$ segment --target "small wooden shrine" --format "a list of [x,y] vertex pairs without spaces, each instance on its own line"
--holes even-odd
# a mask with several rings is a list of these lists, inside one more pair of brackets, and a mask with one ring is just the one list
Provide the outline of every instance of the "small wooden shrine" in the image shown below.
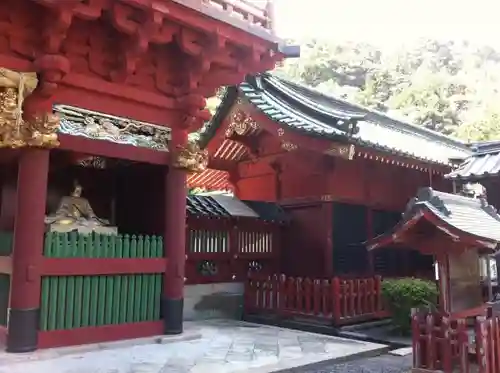
[[440,309],[457,317],[481,314],[484,310],[484,301],[481,289],[484,281],[491,288],[491,277],[488,268],[486,278],[481,278],[481,256],[488,256],[496,252],[500,238],[500,217],[493,206],[489,205],[485,199],[435,191],[431,188],[422,188],[408,204],[401,220],[391,229],[367,242],[368,251],[383,247],[392,246],[400,250],[415,249],[424,254],[433,255],[437,263],[440,292]]

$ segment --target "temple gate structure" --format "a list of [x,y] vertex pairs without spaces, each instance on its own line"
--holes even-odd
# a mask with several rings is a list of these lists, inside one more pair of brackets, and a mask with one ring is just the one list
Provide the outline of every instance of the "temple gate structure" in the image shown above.
[[[195,131],[211,118],[204,101],[221,86],[239,84],[246,76],[271,69],[285,55],[272,29],[271,3],[264,10],[244,1],[202,1],[195,5],[188,1],[102,1],[5,0],[0,3],[0,156],[2,164],[0,227],[2,233],[1,280],[9,312],[2,317],[1,333],[9,352],[28,352],[38,348],[153,335],[182,333],[182,318],[185,269],[186,173],[205,169],[207,155],[188,139],[188,133]],[[96,302],[90,294],[99,294]]]

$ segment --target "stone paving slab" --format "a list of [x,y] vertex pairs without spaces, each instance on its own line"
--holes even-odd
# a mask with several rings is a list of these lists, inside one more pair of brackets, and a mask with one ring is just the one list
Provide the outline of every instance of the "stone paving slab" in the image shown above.
[[92,352],[107,350],[141,346],[141,345],[168,344],[201,339],[202,335],[194,327],[181,335],[159,336],[148,337],[129,340],[118,341],[74,346],[40,350],[36,352],[27,354],[10,354],[0,350],[0,367],[7,365],[18,363],[24,363],[30,361],[38,361],[54,359],[69,355],[79,355]]
[[0,373],[181,373],[232,373],[236,372],[261,373],[274,372],[336,359],[369,354],[373,355],[387,350],[387,346],[383,345],[278,328],[228,320],[186,322],[186,334],[200,334],[200,338],[163,344],[154,343],[134,345],[124,345],[118,348],[100,348],[96,351],[82,351],[76,348],[74,353],[61,354],[56,350],[43,351],[31,354],[21,355],[0,354]]
[[325,364],[320,367],[306,368],[297,368],[281,373],[410,373],[412,365],[412,356],[403,356],[384,355],[372,358],[368,358],[342,363],[337,363]]
[[389,352],[389,354],[397,356],[407,356],[412,354],[413,350],[413,348],[411,347],[404,347],[406,348],[402,348],[394,350]]

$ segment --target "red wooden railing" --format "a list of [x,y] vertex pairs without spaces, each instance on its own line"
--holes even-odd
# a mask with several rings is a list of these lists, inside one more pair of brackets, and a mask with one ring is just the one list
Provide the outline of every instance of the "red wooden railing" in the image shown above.
[[352,323],[373,319],[388,317],[388,312],[384,311],[381,294],[381,277],[357,279],[348,279],[334,278],[330,280],[313,280],[274,275],[266,278],[261,276],[251,276],[246,283],[245,294],[245,312],[249,314],[256,313],[273,314],[283,317],[297,316],[314,318],[332,322],[337,325]]
[[242,218],[237,220],[225,219],[191,218],[188,222],[186,233],[186,284],[194,284],[238,281],[245,281],[249,273],[264,275],[269,275],[279,271],[280,234],[281,228],[279,224],[265,222],[249,218]]
[[413,312],[412,320],[414,368],[429,372],[458,373],[500,373],[500,322],[499,317],[488,312],[488,316],[479,316],[472,319],[456,319],[444,314],[428,312]]
[[272,11],[272,0],[259,0],[255,1],[247,0],[202,0],[203,3],[219,8],[233,17],[241,19],[254,26],[260,26],[271,31],[272,27],[273,16]]

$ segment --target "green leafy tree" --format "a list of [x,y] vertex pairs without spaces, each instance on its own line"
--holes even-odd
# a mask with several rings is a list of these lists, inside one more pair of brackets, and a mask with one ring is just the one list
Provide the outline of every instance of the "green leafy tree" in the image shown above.
[[497,107],[500,100],[500,53],[490,46],[474,45],[468,42],[446,41],[423,39],[414,44],[400,48],[383,50],[365,43],[354,43],[350,42],[339,44],[317,40],[294,41],[302,45],[302,58],[287,61],[276,70],[277,74],[300,83],[316,88],[324,93],[336,95],[380,111],[407,117],[409,121],[427,128],[467,140],[483,140],[500,139],[500,133],[498,129],[498,109],[490,109]]

